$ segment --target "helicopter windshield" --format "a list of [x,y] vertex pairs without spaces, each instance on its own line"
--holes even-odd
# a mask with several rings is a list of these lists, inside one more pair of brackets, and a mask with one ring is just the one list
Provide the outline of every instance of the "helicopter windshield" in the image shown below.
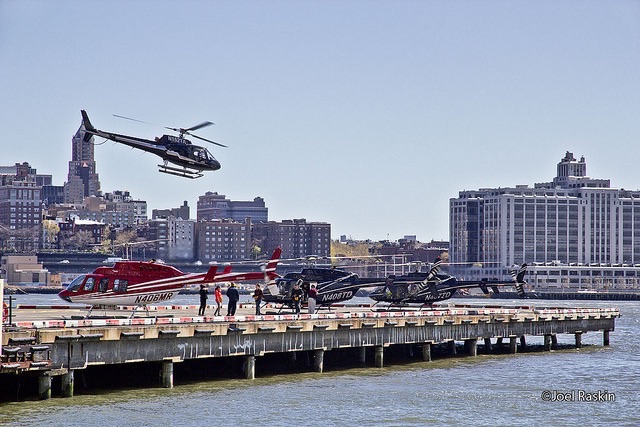
[[86,276],[87,275],[80,275],[71,281],[71,283],[67,286],[66,290],[71,291],[76,291],[80,289],[80,287]]
[[209,153],[207,149],[202,147],[196,147],[194,150],[194,154],[197,158],[205,160],[212,160],[213,156]]

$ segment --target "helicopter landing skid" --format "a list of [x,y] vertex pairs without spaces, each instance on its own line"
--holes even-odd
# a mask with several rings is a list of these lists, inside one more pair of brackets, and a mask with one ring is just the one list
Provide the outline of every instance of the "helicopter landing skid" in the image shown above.
[[160,172],[173,175],[194,179],[204,176],[202,171],[186,169],[186,168],[182,169],[164,165],[158,165]]

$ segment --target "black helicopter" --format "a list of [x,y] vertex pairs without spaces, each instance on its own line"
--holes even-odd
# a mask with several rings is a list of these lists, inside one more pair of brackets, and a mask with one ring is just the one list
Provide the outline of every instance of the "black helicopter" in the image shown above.
[[[183,136],[187,135],[222,147],[226,146],[195,135],[191,132],[213,124],[207,121],[188,128],[177,128],[165,127],[178,133],[178,136],[168,135],[157,137],[154,141],[136,137],[102,131],[93,127],[85,110],[81,110],[83,127],[85,132],[84,142],[89,142],[90,138],[94,135],[157,155],[164,160],[164,164],[159,166],[159,171],[165,173],[193,179],[203,176],[203,171],[214,171],[220,169],[221,165],[211,154],[207,149],[201,146],[194,145]],[[122,116],[116,117],[142,122]],[[168,166],[168,162],[182,167]]]
[[307,293],[312,284],[317,288],[316,309],[329,308],[333,304],[352,299],[360,288],[377,286],[383,284],[385,279],[361,279],[357,274],[335,268],[305,267],[301,272],[286,273],[283,277],[277,278],[266,287],[262,300],[267,303],[280,304],[280,311],[285,307],[293,308],[293,301],[292,292],[296,284],[303,290],[302,302],[307,302]]
[[398,277],[390,276],[385,284],[374,289],[368,296],[377,302],[384,302],[389,303],[389,308],[411,304],[428,305],[451,298],[456,292],[471,288],[480,288],[484,294],[499,293],[498,286],[514,286],[520,297],[525,297],[524,287],[525,283],[524,278],[528,266],[524,264],[519,268],[510,272],[514,281],[504,281],[483,279],[479,281],[461,281],[449,275],[440,273],[440,265],[443,261],[438,258],[427,273],[421,272],[415,272]]

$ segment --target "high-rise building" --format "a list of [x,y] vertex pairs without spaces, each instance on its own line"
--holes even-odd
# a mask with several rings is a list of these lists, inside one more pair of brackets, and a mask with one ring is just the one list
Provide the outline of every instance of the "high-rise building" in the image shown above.
[[72,139],[72,158],[69,164],[68,178],[65,184],[65,203],[78,204],[83,202],[84,197],[99,195],[100,189],[100,184],[94,159],[94,138],[92,135],[88,142],[84,142],[85,133],[82,124]]
[[281,247],[282,251],[282,258],[294,258],[303,257],[308,255],[325,256],[330,256],[331,248],[331,225],[327,223],[315,222],[308,222],[304,219],[293,219],[280,222],[273,221],[253,224],[252,231],[252,240],[261,247],[263,254],[270,254],[276,247]]
[[242,222],[247,218],[251,218],[252,223],[263,222],[268,221],[268,209],[265,205],[264,199],[257,197],[252,201],[234,201],[227,199],[225,195],[220,195],[216,192],[207,192],[204,196],[199,196],[197,203],[197,221],[204,221],[229,219]]
[[223,220],[201,221],[197,221],[196,228],[198,253],[197,258],[202,261],[212,261],[217,260],[224,261],[249,259],[251,252],[251,219],[247,218],[243,221]]
[[40,227],[43,214],[42,203],[42,184],[51,182],[51,175],[37,175],[36,169],[30,167],[27,162],[11,166],[0,166],[0,228],[3,232],[2,243],[3,247],[21,252],[34,250],[39,248],[40,238]]
[[557,167],[557,175],[552,182],[535,184],[533,189],[526,185],[518,185],[514,187],[461,191],[458,198],[450,199],[450,263],[483,263],[487,265],[506,266],[525,263],[546,263],[551,262],[569,264],[609,263],[634,264],[640,263],[640,190],[633,191],[611,188],[609,180],[588,178],[585,158],[577,159],[568,151]]

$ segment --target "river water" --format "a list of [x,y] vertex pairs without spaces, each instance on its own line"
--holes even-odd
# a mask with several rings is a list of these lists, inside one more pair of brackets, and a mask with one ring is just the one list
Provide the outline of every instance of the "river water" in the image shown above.
[[[132,390],[111,390],[66,398],[0,404],[0,426],[213,426],[256,425],[279,426],[305,425],[310,426],[420,426],[429,425],[452,426],[640,426],[640,347],[637,334],[640,330],[640,302],[547,301],[529,300],[529,304],[541,306],[596,307],[618,307],[622,314],[610,336],[611,346],[602,347],[603,333],[584,333],[582,349],[566,348],[559,351],[523,353],[515,355],[479,355],[475,358],[465,357],[435,359],[431,362],[414,362],[377,368],[325,368],[325,372],[262,376],[256,371],[256,380],[211,380],[177,385],[173,389],[151,388]],[[559,335],[559,344],[574,344],[574,335]],[[38,303],[29,298],[47,299],[42,296],[23,296],[18,303]],[[542,338],[527,337],[529,344],[542,344]],[[487,301],[456,300],[463,303]]]

